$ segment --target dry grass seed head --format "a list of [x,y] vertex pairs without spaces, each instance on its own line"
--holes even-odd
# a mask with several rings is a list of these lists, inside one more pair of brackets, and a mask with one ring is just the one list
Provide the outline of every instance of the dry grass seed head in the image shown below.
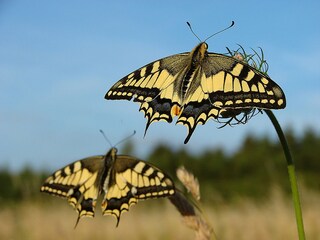
[[178,168],[176,172],[177,176],[179,179],[190,193],[191,193],[195,200],[196,199],[198,202],[200,199],[200,188],[198,180],[194,176],[193,174],[187,171],[184,167],[185,166],[182,166]]

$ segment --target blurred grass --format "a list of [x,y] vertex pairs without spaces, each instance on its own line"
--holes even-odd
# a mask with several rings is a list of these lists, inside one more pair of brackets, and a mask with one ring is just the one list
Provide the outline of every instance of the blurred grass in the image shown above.
[[[131,208],[129,213],[123,214],[118,228],[115,228],[116,222],[113,216],[102,217],[100,207],[97,206],[95,219],[86,218],[81,220],[78,227],[74,229],[77,213],[67,204],[66,200],[56,198],[47,201],[46,197],[40,201],[28,201],[2,206],[0,210],[0,239],[24,240],[61,239],[137,239],[141,240],[146,239],[194,239],[194,233],[183,224],[180,215],[166,199],[144,201]],[[213,228],[218,239],[228,240],[233,239],[242,240],[297,239],[294,214],[292,210],[292,201],[278,187],[273,187],[271,194],[267,199],[257,201],[243,198],[233,202],[221,202],[204,206],[203,211]],[[307,240],[319,240],[320,232],[320,207],[319,202],[320,194],[306,189],[302,189],[302,202]]]

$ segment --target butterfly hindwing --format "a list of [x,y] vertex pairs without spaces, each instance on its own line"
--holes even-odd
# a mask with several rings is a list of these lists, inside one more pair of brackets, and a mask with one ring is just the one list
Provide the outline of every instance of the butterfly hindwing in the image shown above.
[[128,211],[130,206],[136,204],[139,200],[143,199],[164,197],[172,195],[175,193],[173,181],[164,173],[159,169],[145,162],[129,156],[119,155],[114,165],[113,171],[111,171],[110,179],[108,189],[106,192],[102,205],[102,210],[104,215],[109,214],[114,215],[119,223],[121,212]]
[[179,123],[185,125],[188,129],[188,134],[184,142],[185,143],[187,143],[195,129],[198,124],[205,124],[208,119],[212,117],[217,118],[221,110],[222,109],[211,104],[211,102],[207,99],[206,99],[199,102],[190,102],[184,106],[182,111],[178,118],[177,123]]

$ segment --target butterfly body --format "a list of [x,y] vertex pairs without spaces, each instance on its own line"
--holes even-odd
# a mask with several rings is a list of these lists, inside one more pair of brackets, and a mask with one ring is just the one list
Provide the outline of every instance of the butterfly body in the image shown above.
[[78,213],[78,222],[80,218],[86,216],[93,217],[98,196],[104,194],[102,202],[102,211],[103,215],[114,215],[117,219],[117,226],[119,222],[121,213],[128,210],[131,205],[135,204],[141,199],[164,197],[169,196],[174,194],[175,190],[173,182],[170,177],[154,166],[130,156],[124,155],[117,155],[117,148],[113,148],[104,156],[94,156],[77,161],[57,171],[45,181],[41,188],[41,191],[68,199],[68,202],[75,208]]
[[170,56],[153,62],[143,67],[124,77],[111,87],[104,97],[107,99],[121,99],[132,100],[140,104],[140,111],[143,111],[147,120],[146,131],[151,123],[162,120],[172,123],[173,117],[177,116],[177,123],[186,125],[189,131],[185,144],[189,140],[197,124],[205,124],[209,118],[217,119],[222,112],[235,109],[242,110],[253,108],[266,109],[277,109],[284,108],[286,104],[284,94],[280,87],[267,76],[245,63],[232,57],[221,54],[207,52],[208,47],[207,43],[203,42],[195,47],[190,53],[183,53]]

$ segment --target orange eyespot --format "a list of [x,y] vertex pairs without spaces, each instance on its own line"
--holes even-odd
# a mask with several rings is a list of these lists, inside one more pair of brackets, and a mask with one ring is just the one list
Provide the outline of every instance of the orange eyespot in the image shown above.
[[174,105],[171,109],[171,115],[178,116],[180,115],[181,111],[181,110],[180,106],[176,105]]

